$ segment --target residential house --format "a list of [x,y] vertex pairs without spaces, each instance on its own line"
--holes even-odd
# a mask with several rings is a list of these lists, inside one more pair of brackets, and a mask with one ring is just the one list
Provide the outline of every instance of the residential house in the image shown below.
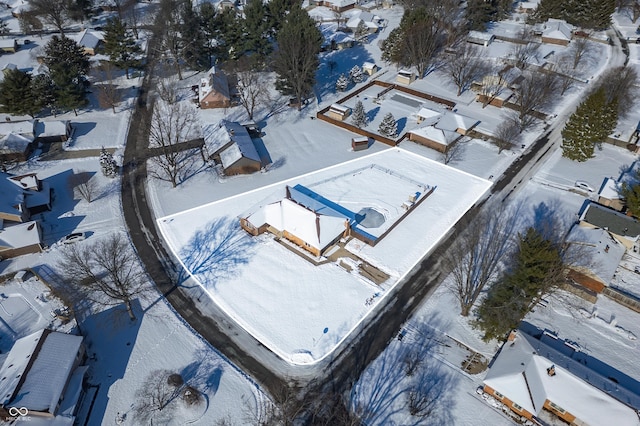
[[619,189],[620,185],[615,179],[611,178],[604,178],[603,182],[598,192],[598,198],[597,202],[602,205],[613,209],[617,211],[621,211],[625,209],[626,205],[619,193]]
[[217,124],[208,124],[203,126],[204,143],[208,158],[221,165],[225,175],[249,174],[259,171],[263,166],[262,160],[246,128],[237,122],[223,120]]
[[44,251],[44,246],[42,240],[42,231],[37,221],[31,221],[9,226],[5,226],[4,221],[0,219],[0,259],[7,259],[27,254],[38,253]]
[[567,237],[567,243],[574,254],[575,261],[571,264],[568,276],[572,281],[596,293],[601,293],[610,283],[626,251],[626,247],[615,239],[603,228],[589,228],[582,226],[573,226]]
[[341,50],[353,47],[355,43],[354,38],[350,35],[339,30],[337,24],[333,23],[331,24],[321,24],[319,28],[323,37],[323,42],[321,47],[323,51],[336,50]]
[[520,83],[524,78],[520,70],[512,65],[505,65],[497,74],[485,75],[480,82],[473,82],[472,89],[477,92],[476,101],[484,103],[500,108],[511,99],[514,93],[513,89],[517,88]]
[[473,31],[469,31],[466,41],[470,43],[480,45],[484,47],[488,47],[495,39],[495,35],[483,32],[475,31],[471,30]]
[[198,98],[200,107],[204,109],[215,108],[226,108],[231,106],[230,88],[227,77],[222,71],[212,67],[205,78],[202,78],[198,91]]
[[6,163],[9,162],[17,162],[26,161],[33,149],[33,144],[35,137],[34,120],[27,121],[7,122],[0,122],[0,162]]
[[538,2],[536,1],[520,1],[517,6],[516,11],[519,13],[530,13],[534,12],[537,8],[538,6]]
[[426,108],[421,108],[417,114],[419,123],[423,124],[423,126],[409,131],[409,140],[410,140],[441,152],[446,152],[464,136],[480,123],[479,121],[448,111],[442,113]]
[[269,231],[275,235],[288,241],[318,257],[324,254],[326,250],[342,237],[348,233],[350,225],[355,221],[355,214],[344,208],[314,193],[300,184],[293,187],[286,186],[286,197],[263,205],[240,218],[240,226],[253,236]]
[[513,331],[494,360],[483,382],[485,392],[491,395],[519,416],[538,422],[537,424],[550,424],[559,418],[566,423],[574,425],[607,425],[614,419],[617,426],[639,426],[640,420],[636,410],[640,409],[640,399],[638,395],[624,386],[627,376],[611,367],[600,369],[604,364],[582,353],[577,346],[569,342],[561,341],[551,333],[544,333],[543,338],[538,339],[521,331]]
[[378,33],[382,22],[382,18],[369,12],[365,11],[361,11],[358,13],[354,13],[351,17],[347,22],[346,25],[352,32],[356,31],[362,21],[370,34]]
[[547,22],[543,24],[543,31],[542,29],[541,39],[543,43],[555,44],[565,46],[567,46],[572,39],[573,27],[563,20],[555,19],[550,18]]
[[104,43],[104,36],[103,32],[86,29],[79,33],[75,37],[75,41],[83,48],[85,53],[92,56],[96,54],[99,49]]
[[583,209],[579,217],[579,221],[581,226],[593,228],[600,228],[608,231],[611,236],[621,243],[628,249],[632,249],[637,242],[640,235],[640,223],[637,219],[596,203],[590,202]]
[[352,9],[356,6],[357,2],[356,0],[310,0],[309,4],[311,5],[328,7],[333,11],[341,13],[342,12]]
[[0,39],[0,52],[5,53],[16,53],[19,47],[16,39]]
[[47,143],[56,142],[62,142],[66,141],[71,137],[73,130],[70,120],[46,121],[40,121],[36,120],[35,125],[36,142],[43,142]]
[[3,65],[1,70],[4,76],[6,77],[6,76],[9,71],[16,70],[18,69],[17,65],[12,63],[8,63],[4,65]]
[[22,223],[27,221],[33,215],[51,209],[51,189],[48,182],[40,181],[37,177],[35,173],[31,173],[17,176],[2,172],[0,172],[0,220]]
[[16,341],[5,359],[0,371],[0,414],[3,418],[10,417],[9,408],[14,407],[26,408],[30,419],[39,424],[72,425],[74,422],[83,388],[84,380],[89,366],[83,366],[85,353],[82,336],[74,335],[43,329]]

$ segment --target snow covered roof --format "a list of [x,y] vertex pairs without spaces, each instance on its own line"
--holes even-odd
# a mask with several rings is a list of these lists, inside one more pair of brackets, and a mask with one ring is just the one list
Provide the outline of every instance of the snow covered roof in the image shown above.
[[322,250],[345,230],[345,221],[343,218],[319,214],[291,200],[285,198],[281,200],[262,207],[248,217],[246,219],[257,227],[264,224],[268,224],[281,231],[286,231],[300,239],[314,248]]
[[236,162],[241,157],[245,157],[255,161],[261,162],[260,157],[250,136],[245,127],[238,123],[226,120],[222,120],[217,124],[209,124],[203,125],[203,133],[205,146],[210,156],[220,154],[221,160],[225,168]]
[[[502,394],[534,415],[540,412],[547,399],[587,424],[609,424],[612,419],[616,419],[616,425],[639,425],[639,420],[635,411],[624,403],[635,405],[639,397],[575,360],[561,353],[537,339],[522,332],[516,332],[515,339],[505,342],[484,380],[485,384]],[[555,373],[551,376],[548,372],[552,366]],[[619,399],[625,400],[623,404]]]
[[599,196],[610,200],[621,199],[618,190],[618,184],[615,179],[611,178],[604,178],[602,185],[598,193]]
[[[3,72],[7,70],[17,70],[18,68],[18,66],[16,64],[12,63],[6,63],[2,68],[2,70]],[[1,41],[0,43],[0,48],[6,47]],[[4,41],[3,39],[2,41]]]
[[[0,48],[12,48],[15,46],[16,42],[16,40],[14,39],[6,39],[2,38],[1,40],[0,38]],[[16,65],[12,64],[10,65],[14,65],[14,66]]]
[[448,111],[446,111],[440,118],[435,126],[440,129],[455,132],[460,129],[466,132],[476,126],[480,121],[459,114]]
[[104,36],[102,32],[90,30],[91,29],[86,29],[79,33],[75,37],[75,41],[81,46],[85,48],[92,49],[96,48],[100,42],[104,40]]
[[374,29],[378,29],[381,18],[378,16],[366,11],[362,11],[359,13],[355,14],[347,21],[346,26],[352,29],[356,29],[362,20],[367,28]]
[[69,120],[60,120],[56,121],[36,121],[35,130],[37,137],[52,137],[66,135],[68,134],[69,123],[70,124]]
[[14,153],[18,152],[21,153],[25,151],[31,142],[34,140],[19,134],[10,133],[10,134],[0,136],[0,153]]
[[356,4],[356,0],[324,0],[324,3],[328,3],[332,5],[333,6],[342,8],[353,4]]
[[39,227],[36,221],[31,221],[6,227],[0,230],[0,250],[4,250],[15,249],[32,246],[37,244],[41,244],[41,236]]
[[362,66],[362,69],[365,70],[373,70],[376,68],[376,64],[372,62],[364,62]]
[[200,103],[208,95],[211,93],[215,93],[228,99],[230,97],[228,80],[226,76],[222,71],[218,70],[217,71],[214,65],[208,72],[206,77],[202,78],[198,93]]
[[36,173],[28,173],[28,174],[13,176],[7,176],[7,180],[22,189],[38,190],[39,186],[39,181]]
[[587,206],[581,215],[580,220],[600,228],[606,229],[615,234],[632,238],[636,238],[640,233],[640,222],[636,219],[595,203],[591,202]]
[[22,135],[26,137],[30,137],[35,138],[35,120],[27,120],[25,121],[16,121],[0,122],[0,135],[5,135],[13,133]]
[[417,116],[423,120],[421,123],[424,123],[424,125],[432,125],[436,123],[443,113],[436,111],[429,108],[422,107],[417,113]]
[[589,228],[578,226],[574,226],[570,231],[567,238],[567,242],[573,245],[570,247],[579,251],[579,255],[575,256],[577,258],[575,266],[589,270],[598,277],[600,281],[607,285],[610,283],[617,268],[626,250],[625,246],[620,243],[616,240],[606,231],[600,228]]
[[473,31],[469,31],[468,38],[469,39],[475,40],[479,40],[491,42],[494,38],[495,40],[495,35],[489,33],[472,30]]
[[543,37],[556,39],[563,40],[570,40],[572,36],[572,31],[573,27],[565,21],[551,18],[544,25],[544,29],[542,33]]
[[453,131],[445,130],[432,126],[426,126],[410,130],[410,133],[430,140],[438,143],[442,145],[448,145],[456,140],[460,137],[460,134]]

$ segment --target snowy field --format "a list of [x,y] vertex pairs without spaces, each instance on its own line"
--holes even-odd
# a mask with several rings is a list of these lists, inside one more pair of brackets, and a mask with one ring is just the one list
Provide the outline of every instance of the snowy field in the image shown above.
[[[373,297],[377,303],[384,299],[384,291],[392,286],[425,254],[429,252],[448,230],[490,187],[489,182],[399,149],[391,149],[356,160],[200,207],[158,219],[159,228],[170,247],[186,269],[232,317],[264,344],[286,360],[295,363],[308,363],[317,361],[333,350],[365,316],[370,309],[365,303],[367,298]],[[435,188],[434,192],[419,205],[373,248],[355,239],[347,244],[350,251],[391,276],[391,280],[379,288],[355,272],[349,273],[333,263],[315,266],[280,245],[268,233],[255,239],[240,229],[237,216],[275,193],[284,194],[284,185],[302,184],[311,186],[320,181],[331,182],[318,185],[323,196],[339,202],[342,195],[349,197],[340,183],[331,178],[372,164],[401,172],[402,176],[417,182],[426,182]],[[395,186],[385,187],[385,174],[380,172],[373,186],[387,189],[382,194],[388,199]]]

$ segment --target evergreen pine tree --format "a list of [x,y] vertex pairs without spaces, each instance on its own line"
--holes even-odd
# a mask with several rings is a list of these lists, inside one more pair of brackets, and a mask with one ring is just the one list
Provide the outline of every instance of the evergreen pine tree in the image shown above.
[[118,170],[117,164],[113,158],[112,154],[102,147],[100,156],[99,160],[102,172],[104,176],[113,178],[117,176]]
[[48,68],[50,76],[54,86],[55,105],[59,108],[64,109],[72,109],[77,116],[77,108],[86,104],[86,92],[85,88],[86,76],[90,66],[88,58],[82,47],[78,45],[75,41],[64,36],[60,37],[54,35],[45,48],[45,57],[44,61]]
[[336,83],[336,89],[339,91],[343,91],[347,90],[349,84],[349,80],[347,78],[344,74],[341,74],[338,79]]
[[358,101],[355,106],[353,110],[351,119],[353,124],[354,125],[359,128],[366,127],[367,125],[367,118],[365,110],[362,102]]
[[41,110],[42,106],[39,102],[32,89],[32,78],[30,74],[17,69],[10,69],[5,71],[4,78],[0,83],[0,105],[3,112],[19,115],[28,115],[33,117]]
[[384,117],[379,126],[378,132],[382,135],[391,138],[397,138],[397,122],[394,117],[392,113],[387,113]]
[[365,80],[365,75],[359,65],[354,65],[349,72],[349,77],[354,84],[360,83]]
[[55,90],[53,82],[48,74],[39,74],[32,78],[31,85],[31,90],[35,98],[35,103],[43,108],[49,108],[54,115],[56,115],[55,102]]
[[281,93],[294,96],[301,110],[303,101],[311,91],[315,83],[315,78],[319,63],[318,56],[322,42],[322,35],[318,29],[315,22],[301,6],[294,6],[286,17],[285,21],[277,36],[278,49],[275,53],[273,64],[273,68],[277,75],[276,87]]
[[483,340],[502,339],[511,329],[516,328],[522,319],[543,296],[562,282],[564,265],[560,248],[550,240],[544,238],[542,234],[531,226],[524,235],[520,235],[515,264],[512,270],[504,274],[498,282],[493,285],[487,297],[481,304],[477,311],[478,318],[475,325],[484,332]]
[[104,53],[108,56],[111,63],[118,68],[125,70],[126,78],[129,79],[129,68],[138,66],[140,62],[135,56],[141,51],[134,38],[128,31],[126,24],[118,18],[112,18],[107,21],[104,31]]
[[211,64],[207,42],[205,38],[205,34],[200,22],[200,19],[193,8],[191,2],[185,2],[182,4],[181,17],[181,24],[179,25],[180,41],[181,48],[180,55],[191,69],[202,71],[209,69]]
[[243,10],[245,18],[243,22],[243,26],[245,34],[245,50],[256,54],[263,58],[269,55],[272,49],[272,45],[269,39],[269,32],[267,16],[267,8],[262,0],[252,0],[247,3]]
[[369,30],[363,20],[360,20],[354,32],[354,36],[355,40],[362,43],[362,42],[366,42],[368,40]]
[[615,128],[617,121],[617,98],[607,104],[605,90],[601,87],[591,94],[577,109],[567,122],[562,132],[563,142],[562,147],[564,156],[570,159],[581,162],[585,161],[593,157],[595,144],[603,142]]
[[86,93],[84,82],[85,80],[80,78],[70,69],[59,67],[54,74],[52,71],[52,80],[54,84],[54,91],[55,105],[58,109],[69,110],[73,110],[77,117],[77,109],[87,104]]
[[631,181],[623,182],[619,189],[619,193],[620,197],[624,199],[628,212],[632,214],[635,218],[640,218],[640,170],[636,170],[634,178],[636,178]]

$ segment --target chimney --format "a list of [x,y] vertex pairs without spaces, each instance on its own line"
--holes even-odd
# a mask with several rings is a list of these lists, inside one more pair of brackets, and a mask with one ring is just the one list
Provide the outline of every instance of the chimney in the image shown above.
[[547,374],[551,377],[555,376],[556,372],[555,371],[555,365],[553,365],[548,368],[547,369]]

